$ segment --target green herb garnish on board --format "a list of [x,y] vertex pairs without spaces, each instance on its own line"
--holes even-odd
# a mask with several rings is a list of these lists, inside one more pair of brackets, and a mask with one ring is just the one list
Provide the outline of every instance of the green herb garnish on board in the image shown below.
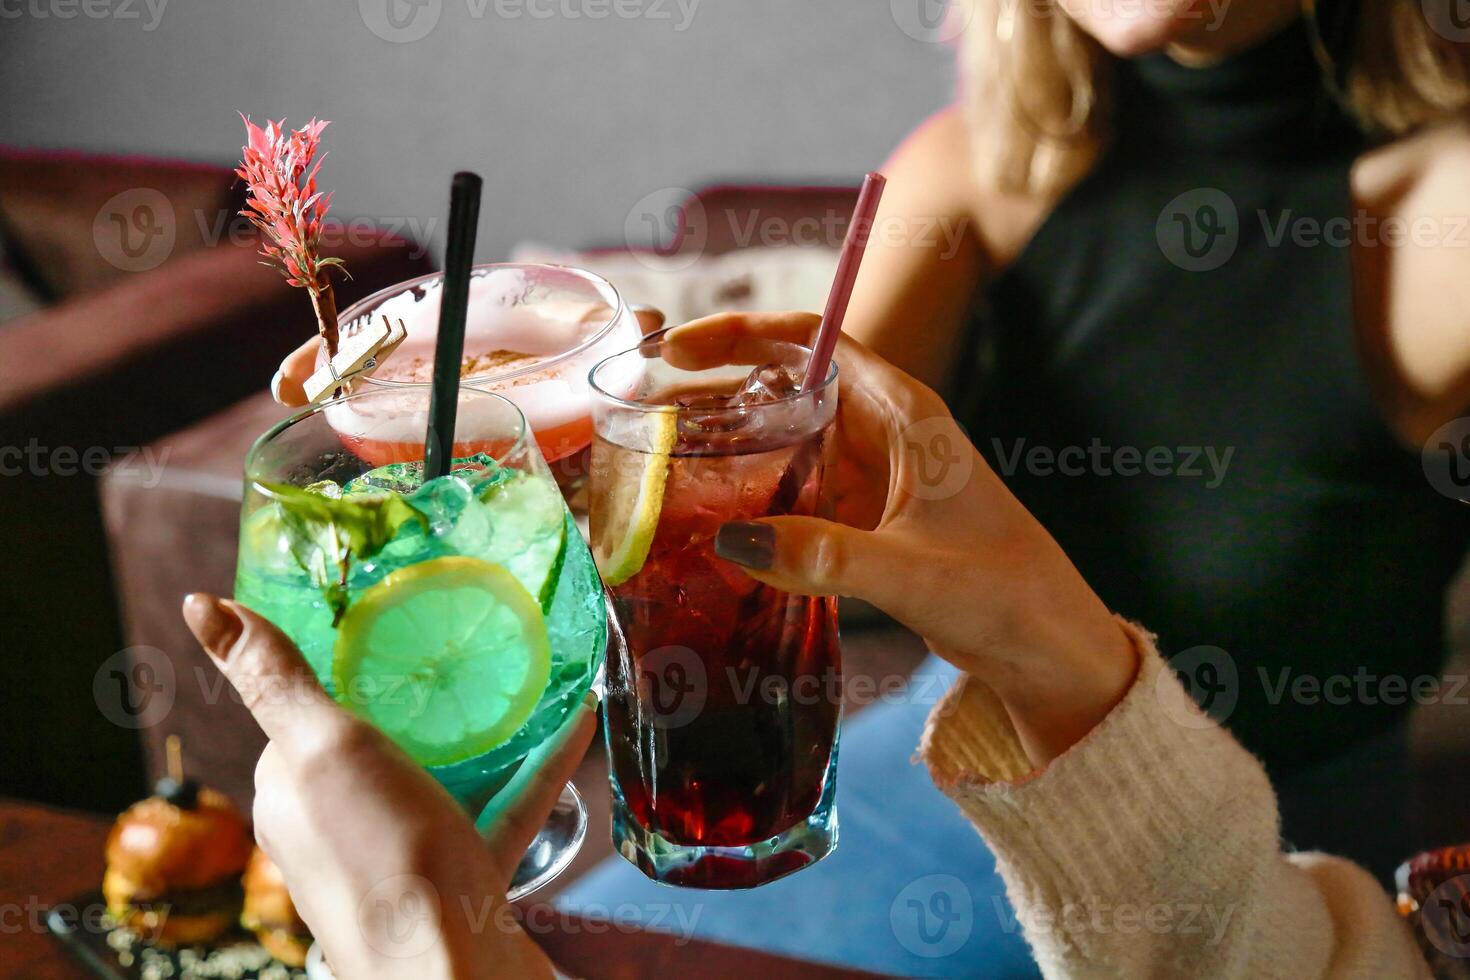
[[337,625],[347,608],[347,582],[352,561],[370,559],[392,540],[407,522],[416,521],[427,531],[428,518],[400,496],[392,493],[359,493],[344,497],[330,497],[316,487],[304,488],[278,484],[261,484],[275,499],[282,527],[287,537],[292,554],[322,592],[333,613],[333,627]]

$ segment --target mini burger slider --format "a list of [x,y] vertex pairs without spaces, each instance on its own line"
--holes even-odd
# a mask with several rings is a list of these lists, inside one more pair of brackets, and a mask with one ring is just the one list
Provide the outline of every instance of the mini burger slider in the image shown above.
[[169,745],[173,775],[158,782],[155,795],[132,806],[119,817],[108,836],[103,891],[110,916],[123,927],[152,943],[169,947],[208,943],[232,927],[239,917],[242,901],[240,879],[253,847],[253,838],[237,809],[219,792],[182,779],[176,744]]
[[278,960],[290,967],[303,967],[313,939],[306,925],[297,912],[280,871],[265,853],[257,848],[252,855],[244,875],[244,908],[240,924],[255,934],[262,947]]

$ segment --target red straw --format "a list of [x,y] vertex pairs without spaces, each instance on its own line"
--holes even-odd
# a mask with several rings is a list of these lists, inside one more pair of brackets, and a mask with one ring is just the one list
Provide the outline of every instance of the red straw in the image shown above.
[[863,256],[876,216],[887,178],[874,171],[866,175],[843,245],[834,281],[812,351],[802,388],[803,392],[811,391],[825,381],[860,268]]

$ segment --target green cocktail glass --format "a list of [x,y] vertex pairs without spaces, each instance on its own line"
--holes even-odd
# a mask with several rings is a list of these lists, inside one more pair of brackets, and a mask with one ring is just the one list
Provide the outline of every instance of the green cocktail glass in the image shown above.
[[[351,394],[293,416],[261,435],[248,454],[235,597],[279,626],[299,647],[329,693],[340,703],[386,732],[475,815],[493,812],[492,802],[532,750],[553,734],[591,686],[604,657],[608,621],[602,586],[592,559],[518,407],[498,394],[462,386],[453,438],[455,462],[448,475],[424,482],[422,460],[431,386],[401,385]],[[553,878],[573,858],[585,835],[586,810],[570,784],[511,886],[512,899],[528,893]]]

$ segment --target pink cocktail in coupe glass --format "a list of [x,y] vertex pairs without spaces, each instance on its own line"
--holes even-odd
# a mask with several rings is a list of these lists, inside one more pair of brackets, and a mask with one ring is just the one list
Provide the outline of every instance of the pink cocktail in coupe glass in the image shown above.
[[[593,440],[588,375],[592,366],[608,355],[635,345],[642,334],[636,317],[607,280],[582,270],[552,265],[507,263],[476,266],[472,273],[461,378],[466,384],[505,395],[524,413],[545,459],[554,466],[586,450]],[[442,274],[435,273],[389,287],[348,308],[339,319],[344,340],[385,317],[392,323],[403,322],[408,338],[363,381],[366,386],[387,388],[430,381],[442,291]],[[355,439],[349,419],[334,423],[356,453],[377,465],[422,459],[424,434],[405,432],[402,442],[376,434]],[[455,446],[456,457],[494,448]],[[324,364],[324,354],[318,354],[318,368]]]

